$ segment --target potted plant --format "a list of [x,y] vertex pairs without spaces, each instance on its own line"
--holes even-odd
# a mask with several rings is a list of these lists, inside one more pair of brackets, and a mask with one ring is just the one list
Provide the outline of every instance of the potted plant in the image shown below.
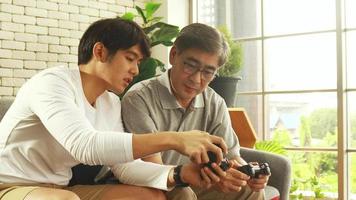
[[240,43],[234,41],[229,30],[224,26],[220,26],[222,27],[218,27],[219,31],[221,32],[229,45],[230,50],[227,61],[218,71],[217,76],[209,85],[212,88],[221,96],[223,97],[228,107],[232,107],[234,106],[237,94],[237,82],[242,79],[236,75],[241,70],[242,64],[242,47]]
[[[131,12],[126,12],[121,18],[129,20],[133,20],[137,17],[140,17],[142,21],[142,24],[140,24],[144,31],[147,35],[149,39],[151,44],[151,48],[157,45],[172,46],[173,44],[173,39],[178,36],[179,31],[179,27],[174,25],[168,24],[161,21],[164,18],[160,17],[154,16],[154,14],[158,9],[161,5],[161,3],[147,2],[144,9],[138,6],[134,6],[138,14],[135,14]],[[134,84],[143,80],[148,79],[156,75],[156,69],[160,68],[161,72],[165,70],[164,65],[161,61],[153,57],[149,57],[142,61],[139,66],[139,70],[140,72],[126,89],[122,95]]]

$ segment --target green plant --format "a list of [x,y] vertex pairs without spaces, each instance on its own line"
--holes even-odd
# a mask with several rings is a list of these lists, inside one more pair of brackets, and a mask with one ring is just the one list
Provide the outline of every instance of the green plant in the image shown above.
[[305,197],[301,191],[297,191],[299,190],[304,188],[304,189],[309,186],[310,187],[312,191],[314,196],[311,197],[311,199],[315,199],[315,200],[319,199],[323,199],[325,196],[323,192],[322,191],[322,186],[318,180],[319,179],[315,176],[314,176],[307,179],[293,179],[292,184],[290,191],[290,197],[292,200],[303,199]]
[[[138,6],[135,6],[136,10],[138,14],[130,12],[125,13],[121,18],[129,20],[135,20],[136,17],[140,17],[142,20],[141,26],[147,35],[149,39],[151,44],[151,48],[157,45],[172,46],[173,44],[173,39],[178,35],[180,27],[165,23],[161,21],[164,18],[160,17],[154,16],[154,14],[158,9],[161,5],[161,3],[147,2],[144,9]],[[148,79],[156,75],[156,69],[160,68],[161,72],[165,70],[164,63],[157,59],[152,57],[149,57],[142,61],[139,66],[139,75],[135,77],[131,84],[127,87],[125,92],[134,84],[143,80]]]
[[232,36],[230,32],[227,28],[226,26],[222,26],[218,27],[218,29],[223,35],[229,45],[230,49],[230,53],[229,53],[227,62],[219,69],[218,74],[221,77],[234,77],[241,69],[243,61],[242,62],[243,56],[242,48],[241,44],[233,40]]
[[255,149],[268,152],[282,155],[286,155],[286,151],[281,144],[276,141],[275,141],[269,140],[271,141],[260,141],[256,142],[255,147]]

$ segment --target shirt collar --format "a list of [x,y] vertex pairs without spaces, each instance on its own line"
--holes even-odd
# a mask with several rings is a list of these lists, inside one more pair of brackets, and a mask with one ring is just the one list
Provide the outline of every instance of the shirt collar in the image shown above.
[[[165,90],[159,90],[160,97],[163,98],[162,105],[164,109],[171,109],[182,108],[176,99],[172,91],[170,86],[169,73],[170,70],[167,70],[167,71],[157,78],[158,82],[164,87],[167,89]],[[194,98],[190,108],[194,109],[196,108],[200,108],[204,107],[204,99],[202,93],[200,93]]]

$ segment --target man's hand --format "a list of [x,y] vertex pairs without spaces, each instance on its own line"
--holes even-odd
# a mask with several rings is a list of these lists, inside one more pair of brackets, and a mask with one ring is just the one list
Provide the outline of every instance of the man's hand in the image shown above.
[[216,189],[222,192],[226,193],[233,192],[237,192],[241,190],[241,188],[247,184],[250,178],[250,177],[243,173],[237,170],[236,169],[237,165],[238,167],[239,165],[236,160],[230,160],[230,162],[232,165],[233,166],[226,171],[226,176],[222,178],[220,182],[219,182],[215,185]]
[[247,184],[248,184],[253,191],[257,192],[265,188],[269,179],[270,175],[266,176],[267,175],[260,175],[259,178],[255,178],[248,180]]
[[207,152],[210,151],[214,153],[217,157],[217,163],[220,163],[223,158],[223,154],[227,154],[227,147],[223,139],[217,136],[211,135],[206,132],[194,130],[192,131],[188,131],[181,133],[176,134],[177,147],[176,150],[181,153],[188,156],[194,163],[198,164],[207,163],[209,160]]
[[210,188],[213,184],[215,184],[220,181],[220,180],[226,176],[226,174],[216,163],[212,164],[212,167],[216,173],[212,172],[208,167],[203,167],[203,168],[199,165],[192,163],[183,166],[181,172],[181,178],[183,182],[187,183],[192,186],[198,187],[206,189]]

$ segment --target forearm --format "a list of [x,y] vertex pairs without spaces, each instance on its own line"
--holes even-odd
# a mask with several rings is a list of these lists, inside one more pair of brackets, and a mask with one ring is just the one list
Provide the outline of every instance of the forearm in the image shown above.
[[162,133],[142,134],[133,134],[132,143],[133,155],[134,159],[142,158],[142,157],[159,152],[169,150],[177,150],[177,149],[179,142],[179,138],[178,138],[176,133],[168,132],[160,132]]
[[170,190],[175,184],[173,178],[173,166],[162,165],[148,162],[144,162],[141,160],[135,160],[135,161],[123,164],[118,164],[110,168],[115,176],[123,183],[132,185],[150,187],[165,190]]

